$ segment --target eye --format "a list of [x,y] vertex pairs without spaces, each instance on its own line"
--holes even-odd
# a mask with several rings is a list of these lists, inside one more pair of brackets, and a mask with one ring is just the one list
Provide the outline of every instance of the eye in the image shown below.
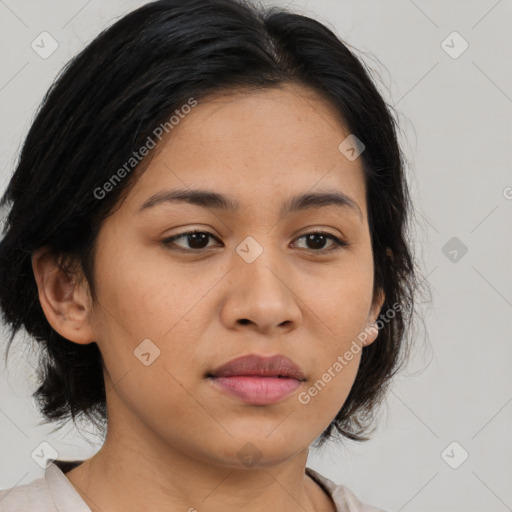
[[[194,230],[178,234],[162,240],[162,244],[167,247],[172,245],[177,246],[182,250],[192,252],[199,252],[208,248],[208,241],[211,237],[218,241],[218,239],[208,231]],[[324,254],[329,253],[349,244],[331,234],[324,232],[310,232],[299,237],[295,240],[305,240],[306,244],[310,244],[314,247],[308,249],[314,252]],[[175,242],[183,238],[189,247],[181,246]],[[332,240],[332,244],[327,250],[323,250],[327,240]]]
[[[215,238],[211,233],[204,231],[198,230],[194,230],[179,234],[163,240],[162,243],[166,246],[173,245],[177,245],[182,249],[186,251],[193,251],[198,252],[201,250],[207,249],[207,243],[209,238]],[[181,239],[185,239],[185,242],[190,244],[189,247],[183,247],[178,245],[173,242]]]
[[[326,254],[339,249],[344,246],[347,246],[348,244],[339,238],[329,233],[323,232],[310,232],[297,238],[296,240],[304,239],[306,243],[313,247],[313,252],[318,252],[322,254]],[[327,250],[323,250],[326,240],[332,240],[332,245]]]

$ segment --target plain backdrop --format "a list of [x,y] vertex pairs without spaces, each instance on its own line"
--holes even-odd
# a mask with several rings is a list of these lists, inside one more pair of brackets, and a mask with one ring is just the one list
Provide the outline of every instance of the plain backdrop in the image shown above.
[[[345,483],[361,500],[393,511],[461,511],[496,512],[512,510],[512,442],[510,431],[512,416],[511,364],[512,360],[512,173],[511,169],[512,121],[512,4],[510,0],[440,1],[300,0],[265,2],[288,7],[323,21],[354,48],[357,54],[373,71],[375,80],[386,101],[397,109],[402,132],[401,141],[408,160],[407,173],[417,210],[414,247],[432,291],[431,301],[421,306],[424,323],[419,323],[415,335],[418,347],[407,369],[394,382],[372,439],[365,443],[330,443],[321,450],[311,450],[308,465],[337,483]],[[15,165],[18,152],[43,95],[62,66],[104,28],[145,1],[56,0],[0,0],[0,85],[1,147],[0,194],[4,190]],[[56,433],[38,424],[41,419],[30,397],[36,383],[33,369],[36,361],[26,349],[28,338],[19,335],[13,346],[7,371],[1,367],[0,388],[0,489],[27,483],[45,473],[30,455],[45,441],[55,447],[61,459],[89,458],[99,447],[94,430],[85,426],[80,434],[72,424]],[[59,44],[51,55],[43,59],[30,45],[45,31]],[[4,353],[5,334],[0,347]]]

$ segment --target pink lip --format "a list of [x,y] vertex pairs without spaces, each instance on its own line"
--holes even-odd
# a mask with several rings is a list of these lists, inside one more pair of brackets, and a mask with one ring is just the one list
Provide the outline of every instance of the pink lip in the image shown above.
[[268,357],[262,357],[255,354],[251,354],[233,359],[207,375],[215,386],[219,389],[246,402],[261,405],[274,403],[284,398],[300,387],[305,378],[299,367],[285,356],[279,355]]
[[233,396],[251,404],[262,405],[274,403],[282,399],[294,391],[301,386],[301,381],[291,378],[268,377],[254,376],[233,376],[231,377],[213,377],[212,382],[222,390]]

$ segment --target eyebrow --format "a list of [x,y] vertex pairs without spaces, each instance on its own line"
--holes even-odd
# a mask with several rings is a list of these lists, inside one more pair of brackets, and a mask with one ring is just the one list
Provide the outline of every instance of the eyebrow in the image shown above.
[[[207,209],[237,212],[240,208],[239,202],[233,198],[210,190],[188,189],[180,189],[176,190],[166,190],[156,193],[147,199],[139,208],[139,212],[141,212],[161,204],[172,203],[186,203],[202,207]],[[339,207],[358,214],[362,221],[363,218],[362,211],[357,202],[343,192],[336,190],[322,192],[306,193],[294,196],[284,203],[279,214],[281,218],[300,211],[321,208],[331,206]]]

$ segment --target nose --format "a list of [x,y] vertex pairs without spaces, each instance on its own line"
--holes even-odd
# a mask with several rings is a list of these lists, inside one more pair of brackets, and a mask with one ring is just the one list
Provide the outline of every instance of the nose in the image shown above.
[[302,316],[299,299],[294,292],[293,273],[286,269],[284,261],[280,261],[278,254],[266,248],[255,260],[250,263],[235,253],[233,257],[233,267],[226,277],[225,284],[225,298],[221,311],[221,320],[229,330],[251,329],[267,335],[279,335],[292,331],[299,326]]

